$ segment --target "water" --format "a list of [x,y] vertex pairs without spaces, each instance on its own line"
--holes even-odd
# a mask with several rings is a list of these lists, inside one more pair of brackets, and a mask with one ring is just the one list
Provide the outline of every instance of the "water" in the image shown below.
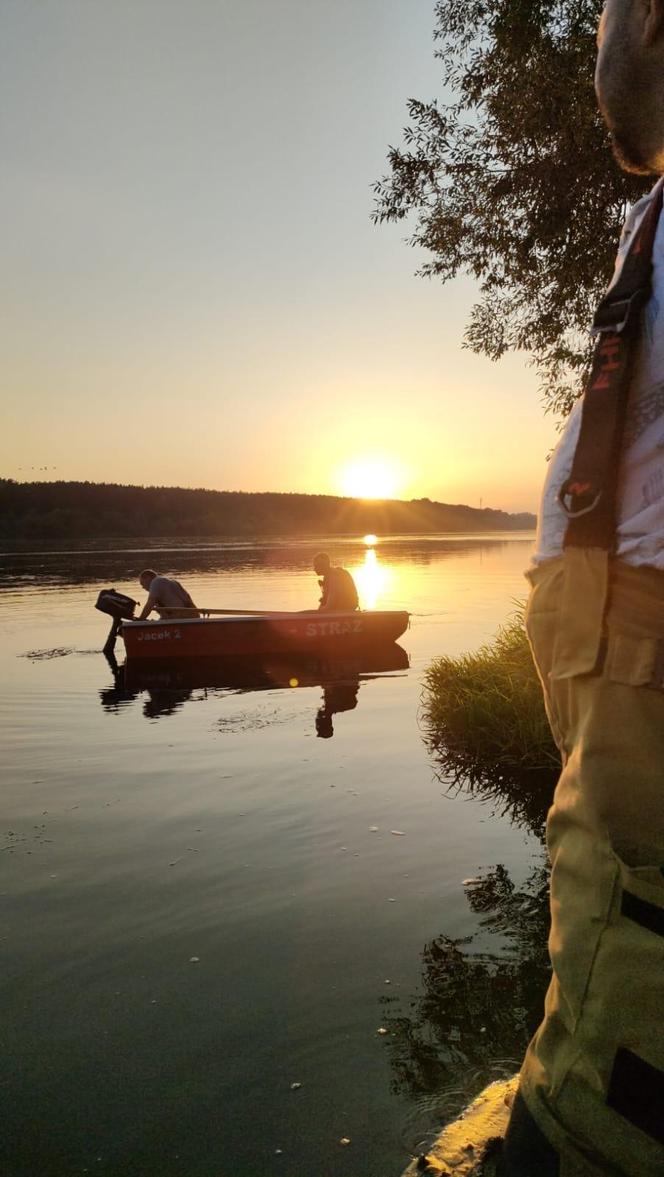
[[[309,543],[169,546],[9,555],[2,557],[0,609],[4,689],[0,715],[5,753],[5,786],[0,832],[4,921],[2,1114],[6,1177],[58,1177],[89,1172],[117,1177],[239,1177],[256,1174],[384,1177],[400,1173],[417,1143],[473,1087],[469,1051],[454,1063],[454,1090],[442,1094],[421,1077],[423,1052],[410,1023],[427,996],[426,945],[436,937],[475,937],[474,946],[488,950],[492,940],[462,881],[501,863],[517,883],[525,881],[540,859],[539,843],[479,798],[449,791],[427,752],[419,719],[422,671],[433,656],[471,650],[490,638],[524,592],[532,536],[394,538],[368,549],[362,541],[323,543],[355,573],[364,606],[410,609],[413,623],[399,644],[407,654],[382,673],[357,665],[281,671],[283,687],[238,682],[122,685],[101,655],[108,620],[91,607],[100,588],[112,586],[143,599],[136,575],[147,563],[184,581],[197,603],[213,607],[300,609],[317,603]],[[477,1042],[477,1060],[509,1068],[515,1060],[488,1057],[520,1046],[491,1045],[473,1014],[463,1032]]]

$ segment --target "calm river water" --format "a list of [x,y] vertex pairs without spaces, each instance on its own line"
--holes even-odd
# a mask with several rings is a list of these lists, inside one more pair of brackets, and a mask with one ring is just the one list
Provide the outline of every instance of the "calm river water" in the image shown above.
[[[480,953],[484,988],[505,945],[505,928],[468,901],[478,878],[502,864],[501,886],[519,888],[542,859],[539,841],[479,796],[452,789],[427,748],[420,716],[422,672],[434,655],[471,651],[490,638],[524,593],[531,535],[382,539],[374,549],[359,541],[160,546],[149,551],[115,543],[100,551],[5,555],[1,563],[2,721],[5,774],[0,832],[3,920],[2,1172],[8,1177],[59,1177],[85,1173],[129,1177],[235,1177],[257,1173],[293,1177],[398,1177],[410,1154],[490,1074],[513,1070],[525,1040],[518,1024],[494,1034],[481,993],[445,992],[456,1010],[442,1026],[431,1002],[432,940],[455,940],[475,936],[462,951]],[[100,654],[109,620],[92,608],[99,588],[114,586],[144,600],[136,575],[146,563],[183,580],[198,603],[212,607],[301,609],[316,605],[319,590],[309,562],[322,546],[355,573],[364,606],[408,608],[414,616],[394,663],[281,673],[282,687],[241,681],[123,684]]]

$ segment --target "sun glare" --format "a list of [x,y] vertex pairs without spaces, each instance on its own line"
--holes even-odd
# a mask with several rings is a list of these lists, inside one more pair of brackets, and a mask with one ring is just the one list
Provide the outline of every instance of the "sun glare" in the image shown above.
[[393,574],[391,569],[379,561],[375,549],[371,547],[366,550],[363,563],[351,570],[357,585],[363,609],[375,610],[393,580]]
[[340,471],[338,481],[343,494],[354,498],[373,499],[395,498],[403,479],[396,462],[381,458],[361,458],[350,463]]

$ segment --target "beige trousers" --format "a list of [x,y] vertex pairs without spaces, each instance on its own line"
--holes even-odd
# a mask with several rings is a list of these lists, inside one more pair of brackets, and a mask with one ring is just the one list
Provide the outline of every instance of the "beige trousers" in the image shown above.
[[526,625],[543,688],[551,727],[564,763],[547,824],[547,840],[552,866],[550,952],[553,970],[543,1021],[529,1047],[521,1074],[521,1092],[540,1129],[561,1154],[561,1177],[601,1173],[640,1177],[664,1177],[664,712],[664,574],[652,569],[633,569],[596,550],[568,549],[562,558],[545,563],[534,572]]

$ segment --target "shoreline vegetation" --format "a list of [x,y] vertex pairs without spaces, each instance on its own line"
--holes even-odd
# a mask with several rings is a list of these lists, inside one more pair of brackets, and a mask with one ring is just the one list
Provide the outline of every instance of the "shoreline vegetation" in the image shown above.
[[[479,933],[457,940],[443,932],[425,944],[420,990],[407,1005],[390,1006],[385,1019],[395,1086],[421,1098],[435,1096],[441,1130],[434,1144],[408,1167],[402,1177],[412,1177],[423,1169],[477,1176],[491,1154],[488,1143],[504,1134],[508,1112],[504,1097],[513,1092],[520,1062],[541,1018],[542,1001],[551,976],[547,944],[549,925],[549,869],[544,854],[519,886],[501,863],[462,883],[470,907],[479,919]],[[472,654],[436,658],[425,673],[421,718],[424,738],[440,781],[450,790],[463,790],[491,802],[496,810],[543,841],[545,820],[561,765],[550,731],[525,629],[523,605],[519,605],[491,641]]]
[[[434,1144],[409,1165],[402,1177],[413,1177],[422,1170],[475,1177],[494,1166],[483,1162],[489,1141],[504,1136],[509,1110],[504,1098],[513,1092],[520,1063],[541,1018],[542,1002],[552,973],[547,947],[549,927],[549,867],[543,852],[522,881],[515,881],[502,863],[463,881],[466,900],[480,922],[478,932],[456,939],[443,931],[425,944],[420,990],[408,1002],[386,997],[385,1025],[395,1088],[436,1102],[437,1117],[442,1129]],[[519,605],[491,641],[472,654],[437,658],[425,672],[421,719],[424,737],[437,775],[447,789],[476,795],[543,842],[545,821],[561,762],[550,734],[540,686],[525,631],[523,605]]]
[[435,659],[425,672],[422,717],[425,740],[442,778],[453,787],[464,787],[498,803],[500,812],[509,812],[513,820],[542,837],[545,817],[560,768],[560,756],[551,735],[542,696],[525,629],[523,606],[519,606],[490,642],[473,653],[454,658],[445,656]]
[[513,514],[490,508],[479,509],[461,504],[445,504],[424,498],[416,500],[365,500],[333,496],[293,493],[222,491],[173,487],[150,487],[70,481],[26,482],[0,478],[0,541],[27,544],[37,540],[90,539],[101,535],[117,537],[202,537],[223,536],[246,537],[387,534],[434,534],[442,532],[530,531],[536,524],[536,517],[528,512]]

